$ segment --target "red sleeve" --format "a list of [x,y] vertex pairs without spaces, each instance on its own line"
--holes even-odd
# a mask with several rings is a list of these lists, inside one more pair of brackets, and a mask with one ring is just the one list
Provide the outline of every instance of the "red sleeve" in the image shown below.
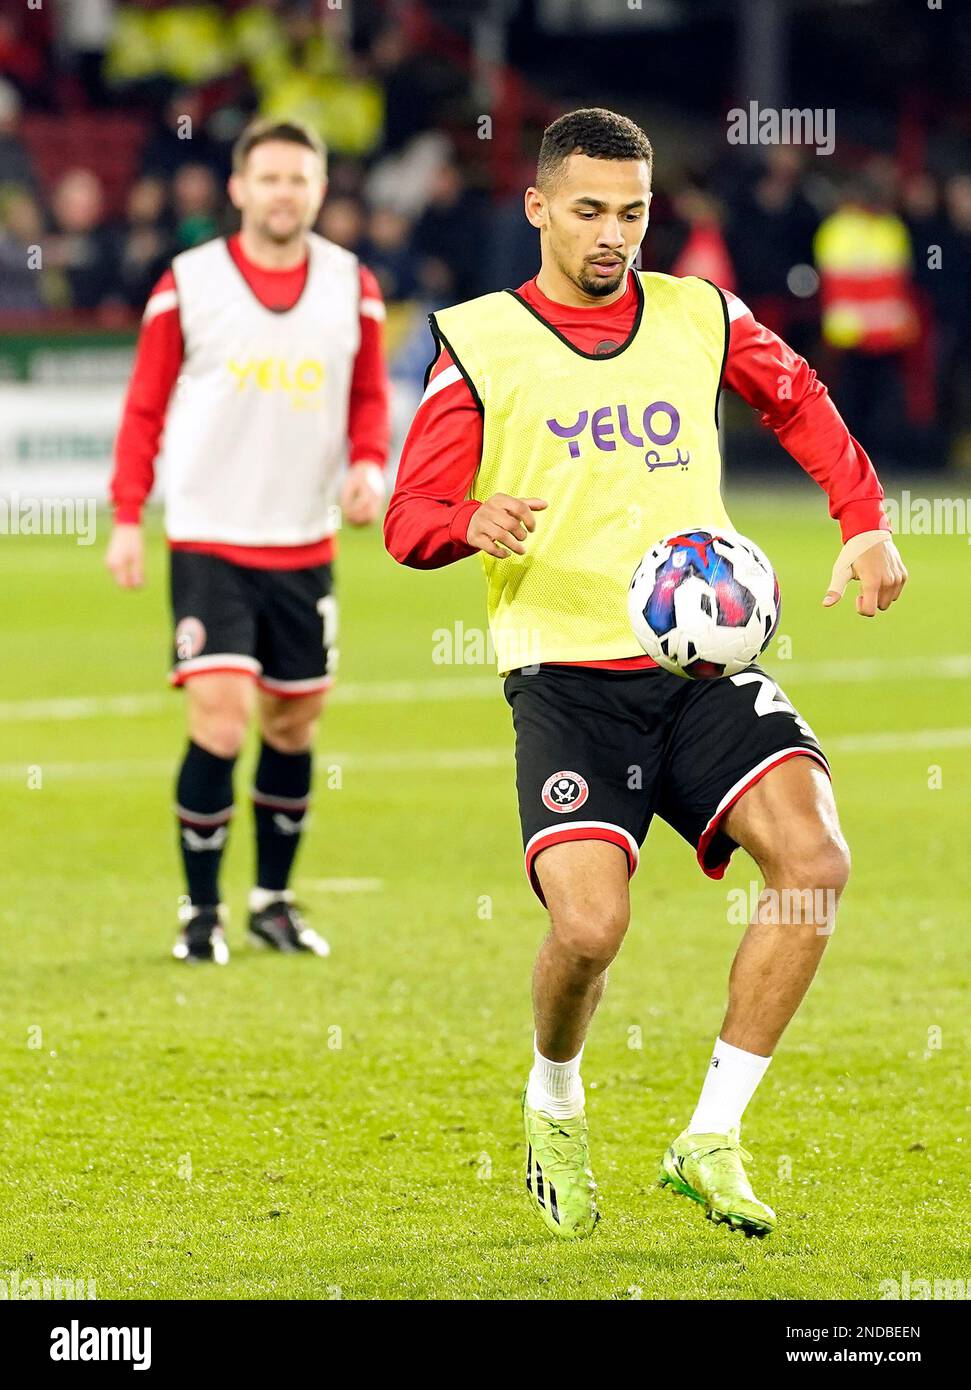
[[154,288],[144,312],[133,372],[126,396],[115,446],[115,464],[110,486],[116,522],[138,523],[142,506],[152,490],[154,479],[154,467],[169,401],[180,371],[184,352],[174,275],[168,270]]
[[360,269],[360,342],[353,369],[350,391],[348,425],[350,463],[368,462],[386,467],[390,444],[389,389],[382,342],[382,327],[385,317],[385,308],[379,285],[373,273],[362,265]]
[[440,351],[404,445],[395,486],[385,517],[384,534],[387,550],[398,562],[419,569],[438,568],[478,552],[466,543],[469,521],[480,503],[467,497],[482,455],[482,418],[468,386],[445,348]]
[[828,495],[830,515],[839,520],[844,543],[853,536],[869,530],[890,529],[882,503],[884,493],[868,455],[851,434],[814,370],[779,337],[756,321],[744,302],[725,290],[731,331],[723,383],[760,411],[762,423],[774,431],[781,444]]

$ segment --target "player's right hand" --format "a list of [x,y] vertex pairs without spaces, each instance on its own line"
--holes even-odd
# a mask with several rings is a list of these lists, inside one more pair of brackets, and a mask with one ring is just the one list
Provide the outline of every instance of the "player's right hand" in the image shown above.
[[145,577],[143,532],[140,524],[119,523],[114,526],[107,549],[105,563],[118,585],[124,588],[137,588],[143,586]]
[[533,513],[544,509],[549,505],[545,500],[536,498],[523,499],[497,493],[479,506],[472,515],[467,532],[467,544],[499,559],[508,558],[510,550],[523,556],[526,552],[523,543],[529,533],[535,531],[536,521]]

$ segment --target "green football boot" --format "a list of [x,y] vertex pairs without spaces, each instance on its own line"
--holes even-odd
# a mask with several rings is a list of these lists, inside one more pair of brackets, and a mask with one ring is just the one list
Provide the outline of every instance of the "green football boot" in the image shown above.
[[670,1187],[704,1206],[708,1219],[715,1223],[724,1223],[750,1237],[765,1238],[776,1226],[776,1216],[772,1209],[755,1197],[742,1164],[742,1160],[751,1161],[751,1155],[740,1146],[738,1130],[732,1130],[727,1134],[683,1132],[669,1147],[663,1157],[658,1184]]
[[569,1119],[559,1120],[527,1106],[525,1090],[522,1101],[525,1133],[528,1148],[526,1186],[530,1201],[547,1227],[560,1239],[577,1239],[591,1234],[599,1218],[596,1202],[596,1185],[589,1164],[588,1127],[584,1113]]

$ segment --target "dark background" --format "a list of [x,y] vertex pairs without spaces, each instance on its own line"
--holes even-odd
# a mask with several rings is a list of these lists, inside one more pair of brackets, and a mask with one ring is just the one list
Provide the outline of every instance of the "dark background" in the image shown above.
[[[119,4],[112,0],[48,0],[40,11],[6,0],[0,13],[0,340],[17,345],[0,363],[5,376],[29,376],[27,340],[84,342],[94,333],[132,336],[152,285],[177,251],[236,227],[223,191],[232,141],[256,112],[303,115],[319,126],[330,147],[330,190],[318,228],[373,266],[392,305],[388,345],[395,375],[413,384],[431,352],[421,327],[426,309],[527,279],[538,266],[535,236],[520,205],[544,124],[576,105],[609,105],[641,122],[655,145],[655,197],[642,265],[676,273],[706,273],[747,300],[755,314],[807,356],[831,388],[851,427],[883,467],[930,470],[971,468],[971,16],[951,0],[938,10],[919,0],[481,0],[342,0],[266,0],[261,4]],[[909,249],[897,290],[911,305],[913,332],[891,346],[833,342],[820,321],[825,274],[815,234],[827,218],[849,207],[892,221]],[[729,145],[726,113],[753,100],[777,108],[822,108],[835,120],[836,148],[827,156],[803,146]],[[774,446],[739,403],[725,412],[734,463],[758,462]],[[43,267],[27,263],[30,246],[43,247]]]

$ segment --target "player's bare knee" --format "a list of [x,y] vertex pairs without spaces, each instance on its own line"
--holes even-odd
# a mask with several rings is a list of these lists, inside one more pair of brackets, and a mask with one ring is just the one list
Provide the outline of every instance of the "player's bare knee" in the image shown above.
[[230,716],[219,716],[208,719],[201,719],[194,721],[191,727],[192,740],[218,757],[235,758],[241,750],[245,737],[247,724],[245,719],[237,719]]
[[618,904],[614,909],[607,907],[591,912],[568,910],[551,916],[551,931],[559,950],[567,956],[575,969],[592,976],[599,974],[606,970],[618,953],[629,923],[629,913]]
[[824,843],[818,847],[813,865],[817,880],[820,885],[832,891],[839,897],[845,888],[849,878],[851,869],[851,861],[848,846],[840,834],[828,834]]
[[315,739],[323,698],[314,696],[306,699],[287,701],[282,700],[270,706],[264,706],[261,712],[261,730],[264,740],[281,753],[301,753],[311,748]]
[[194,695],[190,697],[189,718],[189,732],[193,741],[216,756],[230,758],[238,755],[245,739],[250,714],[243,700],[236,701],[231,699],[219,701]]
[[819,824],[795,836],[781,861],[776,863],[771,872],[774,879],[793,889],[824,890],[839,898],[849,879],[851,864],[848,846],[838,830]]
[[263,726],[263,739],[279,752],[287,754],[303,753],[309,750],[314,742],[318,722],[314,719],[303,723],[290,722],[286,723],[271,723]]

